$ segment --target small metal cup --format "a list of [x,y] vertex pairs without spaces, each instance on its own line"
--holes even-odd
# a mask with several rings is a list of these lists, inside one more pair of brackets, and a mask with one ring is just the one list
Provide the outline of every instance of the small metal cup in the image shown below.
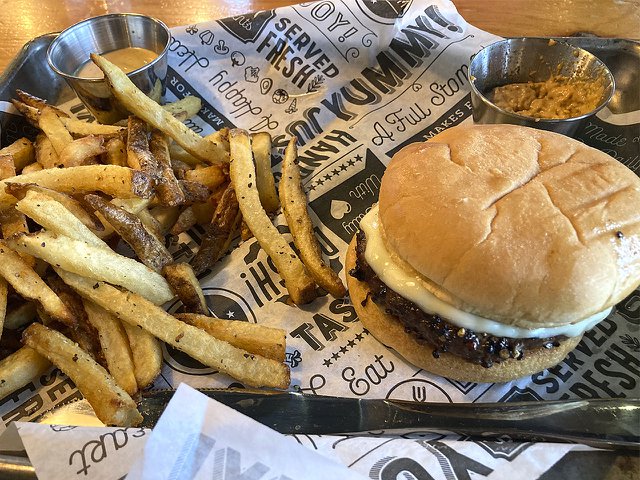
[[51,44],[47,53],[48,63],[53,70],[64,78],[80,99],[99,122],[111,124],[129,115],[127,111],[112,95],[104,79],[81,78],[76,75],[79,68],[90,60],[90,53],[102,54],[115,50],[130,47],[144,48],[156,52],[158,57],[144,66],[127,74],[137,87],[150,97],[158,101],[164,92],[167,69],[167,53],[171,35],[165,24],[153,18],[136,14],[109,14],[87,19],[72,26],[60,33]]
[[[474,123],[506,123],[532,127],[564,134],[569,136],[573,135],[583,120],[595,114],[609,102],[614,92],[615,85],[613,76],[604,63],[587,51],[560,41],[551,41],[547,38],[516,38],[499,41],[484,48],[473,57],[468,71],[471,90]],[[548,80],[553,75],[560,75],[587,81],[602,79],[604,87],[604,93],[597,107],[592,111],[580,116],[563,119],[540,119],[509,112],[495,105],[489,98],[491,91],[496,87],[514,83],[541,82]]]

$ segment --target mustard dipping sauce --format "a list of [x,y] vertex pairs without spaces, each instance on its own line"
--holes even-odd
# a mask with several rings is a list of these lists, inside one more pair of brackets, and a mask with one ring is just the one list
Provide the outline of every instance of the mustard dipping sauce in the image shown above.
[[604,94],[605,86],[601,80],[587,81],[553,74],[549,79],[543,82],[531,82],[510,84],[494,88],[491,94],[491,99],[495,105],[507,111],[525,116],[543,119],[564,119],[581,116],[592,111],[597,108]]
[[[155,52],[147,49],[136,47],[128,47],[101,54],[101,56],[118,66],[126,73],[134,71],[155,60],[159,55]],[[103,72],[90,60],[78,68],[75,74],[77,77],[102,79],[104,76]]]

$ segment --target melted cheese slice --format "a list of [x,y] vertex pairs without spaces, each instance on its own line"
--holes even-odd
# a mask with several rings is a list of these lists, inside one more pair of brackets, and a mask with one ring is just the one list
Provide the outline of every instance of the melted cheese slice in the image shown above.
[[382,281],[390,288],[404,298],[416,304],[425,312],[431,314],[436,314],[457,326],[477,332],[484,332],[498,337],[519,338],[546,338],[563,335],[569,337],[575,337],[594,327],[598,323],[608,316],[612,308],[607,309],[575,323],[553,327],[529,329],[508,325],[463,311],[448,303],[436,297],[423,286],[423,280],[414,272],[409,272],[395,262],[386,247],[381,236],[377,204],[361,219],[360,226],[367,238],[365,253],[365,260]]

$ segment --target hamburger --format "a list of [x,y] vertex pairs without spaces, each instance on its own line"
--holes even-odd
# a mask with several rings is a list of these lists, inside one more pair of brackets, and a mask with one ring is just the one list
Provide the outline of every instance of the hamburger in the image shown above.
[[509,124],[453,127],[423,143],[411,144],[394,155],[381,181],[379,200],[365,215],[346,255],[347,281],[352,302],[365,328],[377,339],[420,368],[455,380],[474,382],[502,382],[533,374],[557,364],[579,343],[583,334],[609,315],[614,305],[630,294],[640,283],[640,178],[609,155],[567,137],[553,133]]

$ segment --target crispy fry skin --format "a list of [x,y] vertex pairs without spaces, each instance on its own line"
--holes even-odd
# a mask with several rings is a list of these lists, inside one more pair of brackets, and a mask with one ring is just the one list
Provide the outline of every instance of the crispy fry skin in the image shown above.
[[338,275],[323,261],[321,249],[314,233],[314,228],[308,213],[306,195],[302,187],[300,174],[297,164],[297,155],[296,140],[294,136],[290,141],[286,149],[282,164],[282,174],[279,187],[280,201],[295,244],[306,267],[316,283],[336,298],[343,298],[346,294],[346,289]]
[[161,271],[163,266],[173,261],[173,258],[164,245],[153,235],[147,231],[142,222],[137,216],[124,210],[96,195],[90,194],[84,197],[88,204],[103,215],[121,237],[126,242],[130,245],[140,260],[148,267],[157,272]]
[[241,217],[238,202],[233,187],[230,183],[222,195],[218,203],[211,222],[202,238],[201,244],[198,251],[191,261],[195,274],[198,275],[211,268],[224,253],[230,244],[231,239],[238,227],[239,221]]
[[147,126],[145,122],[136,116],[129,116],[128,121],[127,152],[127,162],[130,167],[137,170],[142,170],[155,180],[157,180],[159,176],[158,162],[149,150],[149,144],[147,134]]
[[202,290],[191,266],[186,263],[175,263],[164,266],[162,273],[174,292],[182,302],[187,311],[204,315],[208,314],[208,310]]
[[32,183],[61,192],[70,194],[87,193],[95,191],[100,191],[114,197],[123,198],[150,198],[153,194],[153,183],[151,178],[145,173],[128,168],[112,165],[91,165],[87,166],[70,167],[65,169],[49,169],[16,176],[0,181],[0,209],[5,209],[12,205],[16,199],[5,191],[5,187],[10,183]]
[[33,144],[29,139],[22,137],[11,144],[1,149],[0,150],[0,155],[9,155],[12,157],[15,170],[19,172],[27,165],[33,163],[35,160],[35,149]]
[[148,332],[137,325],[133,325],[126,322],[121,322],[126,332],[132,354],[134,365],[134,373],[139,391],[151,386],[160,373],[163,361],[161,344],[159,340]]
[[255,171],[252,156],[249,137],[246,131],[238,129],[230,130],[230,145],[231,151],[230,174],[244,220],[257,240],[272,260],[281,276],[284,280],[291,299],[295,304],[299,305],[311,302],[317,295],[314,281],[309,275],[306,268],[285,239],[273,225],[261,205],[257,188],[255,182]]
[[31,347],[54,364],[70,377],[83,395],[90,403],[99,419],[107,425],[126,426],[135,426],[141,422],[142,418],[133,399],[117,384],[111,375],[76,344],[62,334],[43,325],[34,323],[23,332],[23,340],[27,346]]
[[169,140],[166,135],[158,130],[153,130],[151,135],[150,144],[149,143],[151,153],[155,158],[158,164],[159,174],[159,180],[156,189],[156,193],[161,204],[167,206],[176,206],[186,203],[185,195],[173,171],[169,154]]

